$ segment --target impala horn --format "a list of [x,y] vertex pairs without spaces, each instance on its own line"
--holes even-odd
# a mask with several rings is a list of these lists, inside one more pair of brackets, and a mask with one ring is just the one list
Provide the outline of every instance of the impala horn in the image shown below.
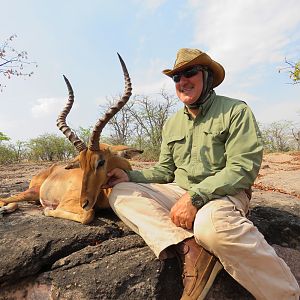
[[99,151],[99,145],[100,135],[105,126],[109,121],[117,112],[121,110],[124,105],[126,104],[130,97],[132,93],[131,92],[132,90],[130,78],[125,64],[119,53],[117,53],[121,64],[124,76],[125,82],[125,88],[124,93],[121,99],[107,111],[103,117],[98,120],[98,121],[95,125],[90,139],[90,143],[88,147],[90,151]]
[[68,89],[69,97],[67,102],[64,108],[57,118],[57,123],[56,123],[58,127],[68,139],[72,142],[76,149],[80,152],[86,149],[87,149],[87,147],[83,141],[78,138],[78,137],[71,129],[66,123],[66,118],[70,111],[73,105],[74,101],[74,95],[73,90],[70,83],[68,79],[63,75],[65,81]]

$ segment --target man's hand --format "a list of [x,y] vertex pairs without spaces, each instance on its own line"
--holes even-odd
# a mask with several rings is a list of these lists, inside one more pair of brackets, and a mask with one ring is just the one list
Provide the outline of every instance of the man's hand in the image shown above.
[[197,208],[193,205],[189,194],[185,193],[174,205],[171,210],[170,215],[171,218],[173,222],[176,226],[188,229],[192,229],[194,220],[197,212]]
[[125,171],[119,168],[116,168],[107,173],[108,179],[107,184],[103,185],[102,188],[110,188],[114,186],[119,183],[124,182],[129,182],[129,178]]

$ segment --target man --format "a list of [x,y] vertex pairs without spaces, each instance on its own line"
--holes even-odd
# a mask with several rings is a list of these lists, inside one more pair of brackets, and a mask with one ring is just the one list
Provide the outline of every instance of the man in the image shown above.
[[225,74],[223,67],[198,49],[179,49],[173,69],[166,70],[162,72],[174,80],[178,98],[183,102],[184,107],[166,121],[163,131],[163,139],[159,161],[153,168],[139,171],[135,170],[125,172],[119,169],[112,170],[108,175],[110,179],[107,185],[114,186],[110,199],[111,206],[119,217],[131,228],[142,237],[159,258],[163,259],[173,254],[177,255],[182,263],[184,292],[181,299],[203,299],[222,265],[228,273],[258,299],[298,299],[299,287],[288,266],[277,255],[257,229],[246,217],[251,196],[250,189],[257,175],[261,164],[263,151],[259,129],[250,108],[242,101],[216,95],[213,89],[223,81]]

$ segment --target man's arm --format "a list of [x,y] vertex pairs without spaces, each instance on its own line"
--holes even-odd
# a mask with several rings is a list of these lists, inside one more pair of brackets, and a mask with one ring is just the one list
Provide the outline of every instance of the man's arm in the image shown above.
[[247,106],[234,114],[231,120],[227,139],[225,143],[226,166],[219,172],[218,172],[213,176],[209,176],[198,184],[193,185],[188,192],[195,206],[199,208],[212,199],[219,198],[226,195],[234,195],[245,189],[249,189],[254,182],[258,174],[262,159],[263,150],[260,133],[255,119],[249,107]]
[[164,131],[162,132],[163,140],[161,147],[160,155],[158,163],[153,167],[148,169],[138,170],[126,170],[126,171],[119,169],[114,169],[106,175],[109,177],[108,184],[102,187],[112,187],[118,183],[132,181],[130,182],[151,183],[166,183],[173,182],[174,178],[174,172],[176,168],[173,159],[172,155],[164,137]]
[[108,180],[107,184],[102,186],[102,188],[110,188],[114,186],[119,183],[124,182],[129,182],[129,178],[126,172],[123,170],[119,168],[116,168],[107,173],[108,179]]
[[173,222],[176,226],[188,229],[192,229],[194,220],[197,212],[198,210],[192,203],[190,195],[186,192],[185,194],[181,196],[177,202],[175,203],[171,209],[170,213],[170,217]]
[[174,172],[176,168],[173,158],[165,138],[165,132],[163,129],[162,136],[162,142],[160,152],[159,160],[157,164],[153,167],[148,169],[138,170],[132,170],[126,171],[130,181],[134,182],[149,183],[168,183],[173,182],[174,178]]

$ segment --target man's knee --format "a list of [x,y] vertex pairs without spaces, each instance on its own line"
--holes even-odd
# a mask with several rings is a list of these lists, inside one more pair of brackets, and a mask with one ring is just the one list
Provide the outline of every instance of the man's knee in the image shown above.
[[116,184],[113,188],[109,196],[109,203],[111,207],[114,207],[120,196],[125,195],[127,194],[129,189],[130,189],[130,185],[132,185],[132,183],[128,182],[124,182]]
[[134,189],[137,185],[136,183],[130,182],[123,182],[116,184],[112,189],[112,191],[117,193],[126,191]]
[[204,247],[208,250],[216,254],[220,251],[225,250],[235,244],[237,241],[245,231],[250,230],[252,226],[250,221],[243,217],[239,211],[235,208],[234,204],[226,200],[218,200],[214,201],[211,201],[198,211],[194,224],[194,232],[196,240]]
[[125,198],[126,198],[130,200],[132,198],[129,196],[138,196],[142,193],[139,190],[139,185],[135,183],[131,182],[123,182],[115,185],[112,189],[112,191],[109,196],[109,203],[111,207],[113,207],[118,204],[118,202],[122,200],[123,202]]
[[218,244],[218,239],[216,231],[214,229],[209,215],[203,214],[202,214],[198,212],[194,224],[194,236],[197,242],[202,246],[209,251],[214,253],[216,248],[218,247],[217,242]]

